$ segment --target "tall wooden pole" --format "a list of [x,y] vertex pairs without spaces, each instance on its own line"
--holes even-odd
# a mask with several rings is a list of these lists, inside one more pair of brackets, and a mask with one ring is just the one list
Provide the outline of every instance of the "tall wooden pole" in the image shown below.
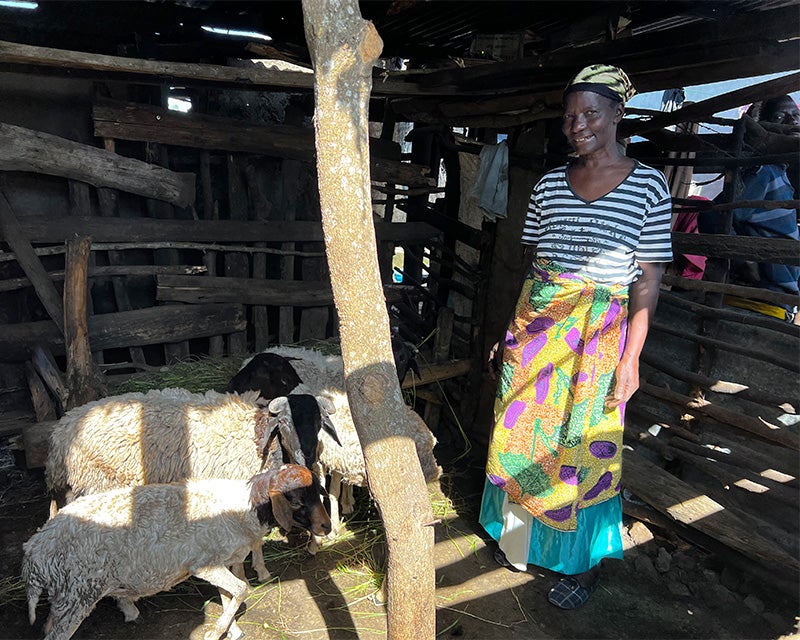
[[315,116],[317,163],[323,229],[335,303],[339,317],[347,393],[354,422],[363,448],[369,486],[384,521],[388,553],[387,580],[388,640],[429,639],[435,638],[435,572],[433,562],[432,510],[405,414],[391,350],[389,321],[381,285],[371,205],[367,106],[371,88],[371,68],[382,49],[382,42],[373,25],[363,20],[356,0],[303,0],[305,32],[315,72]]

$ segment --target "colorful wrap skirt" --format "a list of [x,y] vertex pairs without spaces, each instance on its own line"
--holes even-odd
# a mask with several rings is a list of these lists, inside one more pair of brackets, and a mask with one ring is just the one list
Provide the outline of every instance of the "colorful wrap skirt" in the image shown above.
[[546,260],[536,260],[526,278],[511,326],[507,332],[495,406],[495,421],[486,468],[488,481],[506,493],[509,502],[520,505],[542,524],[565,533],[577,529],[579,510],[616,498],[620,489],[623,408],[608,409],[605,405],[626,340],[628,292],[626,285],[603,286],[571,273]]

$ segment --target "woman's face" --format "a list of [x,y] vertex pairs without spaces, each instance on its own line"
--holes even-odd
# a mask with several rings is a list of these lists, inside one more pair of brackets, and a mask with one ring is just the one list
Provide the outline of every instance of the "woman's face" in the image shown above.
[[622,105],[591,91],[577,91],[567,95],[564,106],[564,114],[562,124],[562,131],[572,147],[578,155],[587,155],[603,149],[616,148],[616,132],[617,126],[624,113]]

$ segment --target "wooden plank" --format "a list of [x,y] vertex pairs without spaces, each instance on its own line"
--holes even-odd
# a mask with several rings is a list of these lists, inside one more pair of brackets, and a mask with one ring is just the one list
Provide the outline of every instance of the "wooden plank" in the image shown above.
[[50,349],[40,344],[35,344],[32,349],[32,353],[30,363],[52,394],[56,399],[56,412],[59,416],[63,414],[68,403],[69,393],[60,371],[57,365]]
[[56,409],[55,403],[48,393],[45,385],[33,366],[30,362],[25,362],[25,372],[31,394],[32,403],[37,422],[51,421],[58,419],[58,413]]
[[672,237],[673,250],[679,253],[724,258],[739,258],[748,260],[793,265],[800,265],[800,242],[790,239],[786,239],[746,236],[737,236],[718,234],[697,234],[673,232]]
[[[26,216],[18,221],[20,231],[34,242],[41,243],[64,242],[78,227],[84,233],[92,236],[95,242],[206,242],[213,243],[236,242],[324,242],[320,221],[293,221],[191,220],[159,220],[147,218],[125,218],[71,217],[67,219],[36,215]],[[375,222],[377,241],[424,244],[441,236],[441,231],[423,222],[391,223]],[[0,228],[0,240],[7,241],[5,229]]]
[[[497,76],[529,78],[540,82],[550,78],[544,74],[563,69],[562,86],[569,80],[569,74],[585,65],[587,60],[602,60],[622,67],[627,70],[636,59],[661,58],[666,65],[672,62],[671,53],[683,48],[695,51],[695,63],[702,64],[696,54],[697,43],[708,45],[735,40],[743,50],[749,50],[742,42],[748,33],[765,40],[795,37],[797,16],[793,6],[715,20],[706,21],[574,48],[570,47],[512,61],[455,69],[450,69],[419,74],[419,85],[429,88],[444,85],[467,87],[480,85]],[[658,69],[658,65],[642,65],[647,69]],[[414,78],[414,73],[407,73],[407,78]],[[692,83],[683,83],[675,86],[686,86]]]
[[800,439],[797,434],[786,428],[768,422],[762,418],[750,416],[737,411],[725,408],[702,399],[694,399],[676,392],[650,384],[646,382],[641,382],[639,391],[649,396],[663,400],[682,409],[706,415],[723,423],[737,428],[783,446],[794,451],[800,451]]
[[107,392],[104,378],[93,361],[88,338],[87,304],[88,294],[88,266],[91,242],[91,237],[80,236],[67,241],[65,288],[64,329],[66,360],[66,379],[69,395],[66,410],[70,409],[105,396]]
[[420,365],[420,377],[416,376],[413,371],[409,370],[401,384],[401,389],[410,389],[418,386],[422,386],[449,379],[466,375],[471,371],[472,365],[470,359],[461,359],[452,361],[439,363]]
[[729,510],[706,495],[699,493],[697,489],[673,476],[668,472],[629,450],[623,450],[624,485],[662,513],[679,522],[702,532],[751,558],[768,563],[775,563],[796,569],[800,568],[800,562],[757,533]]
[[696,385],[713,392],[728,395],[733,395],[767,406],[779,407],[796,403],[798,398],[778,396],[767,391],[762,391],[743,384],[715,379],[683,369],[670,361],[652,354],[646,346],[640,357],[641,361],[659,371],[666,373],[672,377]]
[[[449,360],[453,331],[454,314],[453,310],[448,307],[441,307],[437,317],[436,333],[432,355],[434,363],[441,363]],[[432,431],[436,432],[441,416],[441,403],[435,403],[429,402],[425,404],[424,416],[424,420],[426,424]]]
[[666,112],[647,121],[624,120],[620,125],[619,130],[620,136],[627,137],[685,122],[693,122],[716,113],[750,103],[768,96],[787,94],[796,90],[800,84],[800,72],[740,88],[705,100],[692,103],[671,112]]
[[[132,265],[116,264],[112,266],[89,267],[88,277],[103,280],[110,278],[114,281],[119,280],[124,281],[125,277],[154,276],[158,274],[185,275],[195,275],[205,273],[207,269],[203,266],[193,265]],[[14,291],[31,285],[31,281],[27,278],[0,279],[0,292]],[[47,271],[51,281],[63,280],[65,276],[64,270]],[[131,309],[128,303],[128,308],[119,308],[120,311]]]
[[[17,261],[27,275],[46,311],[62,334],[64,329],[63,310],[61,296],[53,284],[40,261],[34,252],[28,236],[15,215],[7,199],[4,191],[0,189],[0,233],[17,257]],[[70,225],[68,220],[68,225],[75,229],[74,222]]]
[[719,309],[688,300],[672,292],[662,290],[659,295],[659,302],[687,309],[700,316],[715,316],[722,320],[761,327],[796,337],[800,337],[800,326],[794,325],[778,319],[751,313],[745,313],[723,308]]
[[[314,163],[315,156],[313,128],[279,124],[256,124],[237,119],[199,114],[179,114],[164,108],[140,104],[103,101],[93,106],[94,133],[98,136],[107,136],[120,139],[240,153],[251,153]],[[425,175],[425,169],[400,162],[399,144],[371,137],[370,149],[373,160],[380,158],[381,162],[371,162],[371,179],[389,183],[395,176],[407,180],[401,184],[421,186],[436,183]]]
[[756,360],[774,365],[796,373],[800,373],[800,362],[795,358],[785,358],[761,348],[750,348],[722,340],[692,333],[684,329],[679,329],[657,322],[653,322],[650,327],[654,331],[665,333],[694,342],[707,347],[711,347],[743,355]]
[[[245,177],[249,199],[252,204],[252,217],[257,220],[269,220],[272,204],[265,195],[261,181],[267,174],[262,167],[258,167],[253,163],[248,163],[245,168]],[[254,352],[261,352],[269,346],[269,325],[267,309],[264,305],[254,305],[251,310],[254,341]],[[262,253],[257,253],[252,256],[252,278],[264,280],[267,276],[267,255]],[[265,247],[267,243],[255,243],[257,247]]]
[[718,293],[732,295],[748,299],[759,300],[779,305],[788,305],[793,306],[798,304],[798,296],[785,293],[781,293],[766,289],[704,280],[694,280],[668,274],[665,274],[661,282],[665,284],[692,291],[701,291],[707,293]]
[[[192,304],[234,302],[251,305],[310,307],[321,307],[333,304],[332,290],[329,281],[311,281],[222,277],[206,277],[159,275],[157,279],[157,300],[162,301],[178,301]],[[406,299],[409,294],[408,288],[395,285],[386,285],[384,289],[385,300],[389,302]]]
[[[213,188],[211,178],[211,169],[210,154],[206,151],[202,151],[200,158],[200,171],[203,200],[203,217],[207,220],[215,220],[219,218],[217,206],[213,196]],[[210,250],[203,252],[203,260],[208,276],[217,276],[217,251]],[[224,351],[224,336],[209,336],[209,355],[213,357],[223,356]]]
[[[89,319],[89,338],[92,350],[146,345],[199,338],[241,331],[246,327],[243,307],[239,304],[202,304],[198,305],[163,306],[94,316]],[[33,346],[39,343],[46,344],[59,356],[65,353],[63,336],[51,320],[5,325],[0,333],[0,352],[6,362],[27,360]]]
[[[232,154],[226,154],[228,210],[230,219],[243,221],[248,219],[249,204],[240,166],[239,156]],[[246,254],[229,252],[224,254],[224,275],[228,278],[248,278],[250,274],[249,256]],[[232,333],[228,337],[228,356],[248,354],[247,337],[246,330]]]
[[0,169],[8,171],[24,171],[57,176],[89,183],[97,187],[109,187],[182,206],[193,204],[195,196],[195,174],[173,172],[166,169],[137,160],[120,156],[110,151],[83,144],[53,135],[0,122]]

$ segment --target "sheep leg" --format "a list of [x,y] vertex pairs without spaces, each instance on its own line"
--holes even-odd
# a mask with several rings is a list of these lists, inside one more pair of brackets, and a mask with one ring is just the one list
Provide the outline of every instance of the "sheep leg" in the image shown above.
[[251,565],[257,574],[258,581],[262,583],[269,581],[271,577],[270,571],[266,568],[264,560],[262,547],[263,543],[262,539],[259,539],[253,546],[251,550]]
[[229,594],[229,598],[223,599],[223,611],[211,631],[205,633],[204,640],[218,640],[221,636],[226,634],[233,623],[235,614],[248,593],[247,583],[237,578],[226,568],[221,566],[204,567],[192,572],[193,575],[206,581]]
[[[45,640],[69,640],[77,630],[82,622],[91,612],[96,604],[96,600],[92,601],[89,605],[78,606],[73,602],[66,602],[61,599],[51,603],[51,613],[46,626],[46,631]],[[62,615],[53,615],[56,610]]]
[[331,483],[328,491],[330,500],[331,535],[338,534],[340,526],[339,505],[339,499],[342,489],[342,474],[336,471],[331,471]]
[[124,615],[124,622],[135,622],[138,618],[140,613],[133,599],[129,598],[118,597],[116,599],[118,608]]
[[344,482],[341,489],[340,494],[341,515],[353,513],[355,504],[353,492],[353,485]]
[[[244,632],[241,629],[234,618],[229,626],[226,638],[229,640],[239,640],[244,636]],[[219,592],[223,610],[230,605],[231,599],[230,595],[224,590],[220,588]]]
[[230,570],[235,577],[247,583],[247,579],[245,573],[244,566],[243,562],[238,562],[230,566]]

